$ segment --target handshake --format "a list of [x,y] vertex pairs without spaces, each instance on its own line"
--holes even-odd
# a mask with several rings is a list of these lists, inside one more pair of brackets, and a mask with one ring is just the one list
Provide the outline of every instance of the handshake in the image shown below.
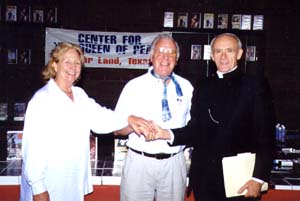
[[153,121],[149,121],[140,117],[134,116],[135,115],[130,115],[128,118],[128,123],[130,128],[130,132],[134,131],[137,135],[142,135],[145,137],[146,141],[150,141],[160,139],[164,139],[166,140],[171,139],[171,134],[169,130],[165,129],[164,129],[159,126],[154,122]]

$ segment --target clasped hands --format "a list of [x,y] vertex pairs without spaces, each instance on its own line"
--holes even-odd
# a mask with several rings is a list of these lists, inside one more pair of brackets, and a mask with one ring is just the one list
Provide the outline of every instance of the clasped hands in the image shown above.
[[128,122],[133,131],[138,135],[142,135],[145,137],[146,141],[149,141],[159,139],[170,139],[170,132],[167,130],[162,128],[155,123],[155,122],[147,120],[143,118],[132,115],[128,117]]

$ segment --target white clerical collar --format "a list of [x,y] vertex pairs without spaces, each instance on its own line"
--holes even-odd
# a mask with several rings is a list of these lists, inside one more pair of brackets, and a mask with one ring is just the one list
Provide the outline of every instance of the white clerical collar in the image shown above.
[[222,72],[218,71],[216,72],[218,76],[218,78],[222,79],[224,76],[222,75],[229,73],[233,71],[238,67],[236,65],[235,67],[230,70],[231,71],[226,72]]

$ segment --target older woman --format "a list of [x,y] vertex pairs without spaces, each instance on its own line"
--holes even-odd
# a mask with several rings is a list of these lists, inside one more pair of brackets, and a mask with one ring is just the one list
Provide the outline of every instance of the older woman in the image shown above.
[[79,46],[68,43],[60,43],[51,52],[49,61],[43,72],[44,79],[47,81],[46,85],[37,91],[28,104],[24,127],[22,153],[23,157],[21,191],[21,201],[25,200],[46,201],[50,200],[61,201],[83,201],[85,194],[92,192],[92,187],[89,148],[89,141],[90,129],[97,133],[107,133],[124,128],[136,128],[140,126],[149,126],[148,122],[140,118],[135,117],[129,118],[131,127],[127,126],[127,118],[122,118],[113,111],[99,105],[84,92],[84,90],[74,85],[80,75],[81,69],[84,62],[84,56],[82,51]]

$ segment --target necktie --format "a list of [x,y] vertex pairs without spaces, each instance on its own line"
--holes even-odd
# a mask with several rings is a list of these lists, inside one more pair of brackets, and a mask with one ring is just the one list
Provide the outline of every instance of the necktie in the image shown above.
[[[163,83],[164,85],[162,101],[162,119],[164,122],[170,120],[172,117],[169,107],[167,96],[167,84],[168,80],[172,80],[175,86],[177,95],[179,97],[183,96],[183,94],[181,88],[179,84],[172,73],[171,75],[163,79]],[[151,73],[153,76],[159,79],[162,79],[157,75],[155,74],[153,70],[152,69]]]

